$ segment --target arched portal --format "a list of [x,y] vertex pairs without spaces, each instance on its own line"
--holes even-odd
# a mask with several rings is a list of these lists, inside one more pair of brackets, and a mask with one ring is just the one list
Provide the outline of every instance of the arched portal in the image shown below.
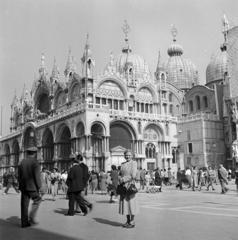
[[128,123],[121,121],[116,121],[111,123],[110,130],[109,148],[111,155],[111,164],[118,166],[119,165],[124,161],[124,152],[126,149],[130,149],[134,152],[136,152],[135,146],[135,142],[134,140],[136,139],[134,130],[133,129]]
[[74,152],[77,151],[77,152],[81,152],[81,153],[85,152],[85,133],[84,124],[81,122],[79,122],[76,127],[76,142],[74,148]]
[[37,143],[36,145],[36,138],[35,129],[33,127],[29,127],[25,130],[24,135],[23,142],[24,150],[25,150],[30,147],[36,147]]
[[52,132],[47,128],[44,133],[43,135],[42,142],[43,162],[44,160],[43,166],[47,168],[48,169],[52,168],[53,164],[53,160],[54,152],[54,144]]
[[19,163],[19,159],[20,149],[19,144],[17,140],[16,139],[13,143],[13,148],[12,146],[13,152],[12,151],[13,157],[13,162],[14,160],[13,164],[15,168],[16,169]]
[[5,163],[6,167],[9,167],[10,165],[10,148],[8,144],[6,144],[5,147],[4,151],[5,149],[4,153],[5,151]]
[[91,135],[92,153],[92,169],[97,171],[104,170],[105,170],[105,161],[104,154],[103,154],[105,150],[104,132],[104,126],[100,123],[94,123],[91,128]]
[[127,149],[133,149],[132,145],[132,141],[134,138],[132,130],[131,130],[129,125],[127,123],[119,121],[112,123],[110,127],[110,137],[109,146],[110,150],[115,147],[120,146]]
[[70,161],[71,149],[71,135],[69,127],[65,125],[63,125],[59,130],[59,139],[57,143],[58,149],[58,156],[60,160],[59,165],[58,167],[63,170],[64,169],[69,169],[70,165]]

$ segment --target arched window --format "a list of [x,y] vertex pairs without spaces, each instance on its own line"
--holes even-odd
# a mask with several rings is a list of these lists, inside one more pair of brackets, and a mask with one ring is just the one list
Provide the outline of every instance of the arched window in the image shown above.
[[173,107],[172,103],[170,106],[170,110],[169,110],[171,115],[174,115]]
[[155,146],[154,144],[150,143],[149,142],[146,146],[145,152],[146,156],[146,158],[152,159],[156,157]]
[[170,93],[169,96],[169,101],[172,102],[172,95],[174,94]]
[[200,97],[198,96],[196,96],[197,111],[198,109],[199,111],[201,107],[200,104]]
[[193,112],[193,101],[191,99],[189,102],[189,111],[192,112]]
[[204,108],[207,108],[208,107],[208,103],[207,96],[204,96],[203,98],[203,102]]

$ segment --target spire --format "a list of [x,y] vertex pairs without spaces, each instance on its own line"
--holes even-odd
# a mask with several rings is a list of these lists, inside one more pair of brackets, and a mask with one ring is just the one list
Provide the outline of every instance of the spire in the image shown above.
[[40,77],[41,76],[45,76],[47,73],[45,63],[45,56],[43,52],[41,55],[41,64],[39,70]]
[[158,58],[157,65],[155,73],[155,77],[158,81],[159,80],[161,73],[161,72],[165,71],[164,67],[161,61],[161,55],[159,50],[158,52]]
[[71,54],[71,49],[69,46],[68,57],[64,73],[66,77],[71,73],[75,72],[76,68],[74,58]]
[[14,91],[13,101],[12,99],[11,107],[12,107],[16,104],[17,100],[16,89]]
[[59,71],[58,67],[56,63],[56,59],[54,56],[54,60],[53,67],[51,77],[57,79],[59,78]]
[[127,20],[124,20],[124,23],[122,27],[123,32],[125,35],[125,40],[124,38],[126,45],[122,50],[122,52],[127,53],[131,52],[132,51],[129,45],[129,40],[128,35],[131,30],[130,31],[130,26],[128,25]]
[[158,52],[158,59],[157,64],[156,71],[159,70],[160,66],[160,57],[161,59],[160,53],[160,49]]
[[82,68],[82,72],[83,76],[90,77],[92,77],[92,71],[95,64],[95,62],[92,58],[92,54],[89,43],[89,34],[87,34],[86,39],[86,41],[84,49],[83,57],[81,58]]
[[21,98],[21,102],[23,102],[25,96],[26,86],[24,82]]

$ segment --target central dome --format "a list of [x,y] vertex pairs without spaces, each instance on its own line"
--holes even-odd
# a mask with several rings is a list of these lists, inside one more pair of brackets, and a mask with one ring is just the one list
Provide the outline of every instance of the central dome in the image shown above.
[[117,58],[116,63],[116,67],[117,71],[121,74],[124,74],[127,70],[128,68],[132,70],[134,73],[136,78],[142,78],[146,75],[148,75],[150,74],[148,65],[147,64],[143,58],[136,54],[134,54],[130,51],[132,50],[124,51],[124,48],[122,52]]

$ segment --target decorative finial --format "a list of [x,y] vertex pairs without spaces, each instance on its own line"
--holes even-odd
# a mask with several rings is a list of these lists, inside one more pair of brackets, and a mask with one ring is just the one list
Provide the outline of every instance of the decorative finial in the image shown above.
[[54,55],[54,59],[52,72],[51,77],[56,78],[60,77],[59,76],[59,70],[56,62],[56,58]]
[[223,31],[225,42],[227,41],[227,36],[229,28],[229,22],[225,14],[224,14],[222,19]]
[[110,52],[110,64],[113,65],[114,63],[114,57],[113,52]]
[[157,69],[159,69],[160,65],[160,49],[158,52],[158,58],[157,65]]
[[128,41],[128,34],[130,31],[130,27],[127,22],[127,20],[124,20],[124,25],[123,23],[122,29],[125,35],[125,40]]
[[171,26],[171,32],[173,39],[174,42],[176,42],[176,37],[178,32],[177,29],[173,23]]
[[44,67],[45,65],[45,56],[43,52],[41,55],[41,67]]

